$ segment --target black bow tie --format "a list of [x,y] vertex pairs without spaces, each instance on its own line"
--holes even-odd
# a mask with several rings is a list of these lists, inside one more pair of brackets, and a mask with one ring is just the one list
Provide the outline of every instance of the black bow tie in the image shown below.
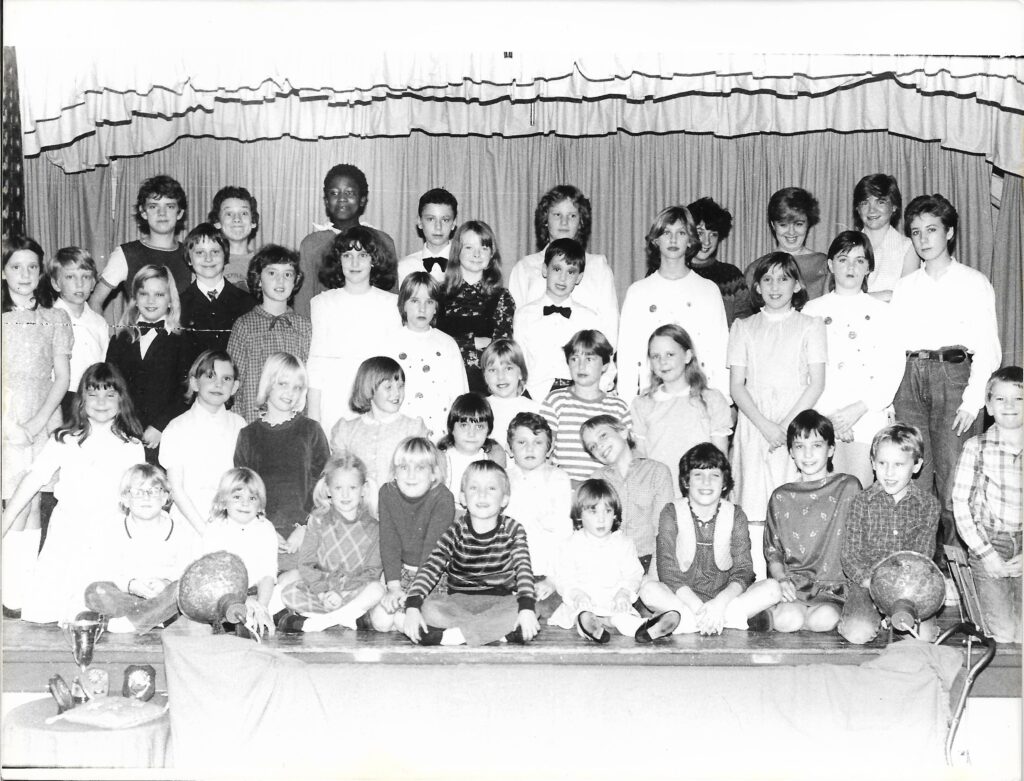
[[140,332],[140,335],[144,335],[149,331],[154,329],[165,330],[165,321],[163,320],[153,322],[141,321],[137,322],[137,326]]
[[570,307],[564,307],[553,305],[547,305],[549,306],[544,306],[542,312],[544,316],[555,314],[559,314],[564,318],[569,319],[572,311]]
[[425,257],[423,260],[424,271],[431,272],[434,265],[439,265],[442,272],[446,271],[447,259],[441,256],[435,256],[431,257]]

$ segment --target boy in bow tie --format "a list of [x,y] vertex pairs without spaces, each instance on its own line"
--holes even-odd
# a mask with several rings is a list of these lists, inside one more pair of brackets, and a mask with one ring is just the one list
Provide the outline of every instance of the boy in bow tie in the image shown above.
[[419,200],[416,228],[417,235],[424,240],[423,248],[406,256],[399,261],[397,269],[399,287],[407,275],[416,271],[427,271],[438,283],[443,283],[450,254],[452,236],[457,225],[458,203],[454,195],[442,188],[433,188],[424,193]]

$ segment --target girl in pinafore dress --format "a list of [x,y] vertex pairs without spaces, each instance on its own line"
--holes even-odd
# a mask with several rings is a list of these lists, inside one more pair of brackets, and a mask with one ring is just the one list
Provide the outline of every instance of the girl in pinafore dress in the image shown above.
[[[752,550],[761,551],[768,498],[776,487],[799,478],[797,470],[785,447],[787,426],[798,413],[815,405],[824,387],[826,355],[825,327],[820,319],[804,315],[799,310],[807,300],[797,262],[788,253],[776,252],[757,259],[751,296],[752,304],[760,310],[750,318],[734,321],[731,331],[728,353],[731,377],[731,394],[740,412],[737,422],[732,461],[736,484],[736,496],[751,522]],[[755,558],[755,573],[765,578],[763,556]]]
[[[49,435],[60,423],[59,405],[68,388],[73,335],[70,319],[65,311],[51,307],[52,295],[49,279],[43,272],[43,249],[31,238],[15,236],[3,242],[2,312],[3,357],[2,435],[2,499],[8,501]],[[39,499],[37,495],[13,520],[3,546],[3,604],[6,614],[20,609],[23,585],[40,545]]]

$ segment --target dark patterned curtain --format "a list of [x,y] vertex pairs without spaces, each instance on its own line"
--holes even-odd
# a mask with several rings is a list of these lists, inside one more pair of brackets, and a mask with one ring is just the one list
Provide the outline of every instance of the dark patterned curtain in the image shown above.
[[25,233],[25,192],[17,66],[14,48],[5,46],[3,52],[2,131],[2,234],[4,239],[11,235]]

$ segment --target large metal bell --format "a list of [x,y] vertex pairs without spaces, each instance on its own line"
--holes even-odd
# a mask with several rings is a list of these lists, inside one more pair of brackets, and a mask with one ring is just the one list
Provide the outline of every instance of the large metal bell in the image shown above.
[[869,591],[873,601],[882,613],[890,617],[892,625],[898,631],[912,631],[918,622],[928,619],[939,611],[944,604],[945,584],[943,576],[937,565],[929,558],[919,553],[910,551],[900,551],[888,556],[876,565],[871,574]]
[[224,606],[234,603],[244,603],[248,584],[248,575],[245,565],[237,555],[224,551],[218,551],[202,556],[187,567],[179,582],[178,595],[178,606],[183,614],[196,621],[211,624],[219,624],[224,618]]

